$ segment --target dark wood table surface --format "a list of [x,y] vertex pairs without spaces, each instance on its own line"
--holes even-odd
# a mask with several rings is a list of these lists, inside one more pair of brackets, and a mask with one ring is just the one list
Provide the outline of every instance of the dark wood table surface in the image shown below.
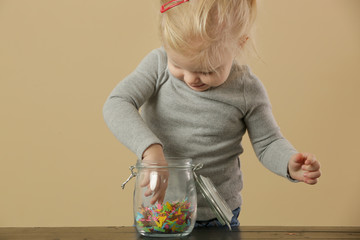
[[[276,227],[278,226],[271,227],[243,226],[230,231],[225,228],[212,228],[196,229],[188,236],[181,238],[161,238],[164,239],[175,239],[198,240],[206,239],[207,240],[228,240],[239,239],[243,240],[252,239],[335,239],[360,239],[360,227]],[[47,227],[25,228],[15,228],[0,228],[0,240],[123,240],[146,239],[162,239],[160,238],[146,238],[139,235],[134,227]]]

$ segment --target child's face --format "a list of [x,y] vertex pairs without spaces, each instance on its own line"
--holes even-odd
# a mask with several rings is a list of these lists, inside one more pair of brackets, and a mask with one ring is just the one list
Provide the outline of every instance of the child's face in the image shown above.
[[185,56],[181,55],[170,49],[167,49],[168,61],[168,68],[171,74],[178,79],[185,82],[190,88],[196,91],[205,91],[212,87],[217,87],[224,83],[227,79],[229,75],[235,55],[229,51],[223,51],[218,59],[214,64],[216,71],[212,71],[208,69],[204,69],[200,68],[198,64]]

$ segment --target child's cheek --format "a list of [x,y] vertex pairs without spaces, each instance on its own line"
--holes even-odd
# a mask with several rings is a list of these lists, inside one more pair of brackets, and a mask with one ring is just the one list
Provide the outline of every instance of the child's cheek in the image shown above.
[[182,71],[177,69],[171,68],[169,68],[170,73],[176,78],[182,80],[183,76],[182,72],[180,72]]

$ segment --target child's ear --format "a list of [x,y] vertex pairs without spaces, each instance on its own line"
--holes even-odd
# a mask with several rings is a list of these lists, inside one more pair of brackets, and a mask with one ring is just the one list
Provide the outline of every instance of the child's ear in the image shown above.
[[238,43],[240,48],[243,48],[244,44],[245,45],[249,38],[246,34],[245,36],[244,36],[240,38]]

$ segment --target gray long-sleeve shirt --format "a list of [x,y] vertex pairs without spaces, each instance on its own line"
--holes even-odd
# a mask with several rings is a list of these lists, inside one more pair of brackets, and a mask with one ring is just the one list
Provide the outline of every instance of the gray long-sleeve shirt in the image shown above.
[[[241,140],[247,130],[256,155],[264,166],[276,174],[287,177],[287,167],[289,159],[296,151],[288,141],[282,136],[271,111],[270,103],[264,87],[260,81],[252,74],[247,66],[240,66],[234,63],[229,76],[225,83],[215,88],[202,92],[198,92],[191,89],[182,81],[171,75],[167,68],[167,56],[163,47],[154,50],[144,58],[135,71],[122,80],[111,93],[104,106],[103,111],[106,123],[118,140],[131,150],[141,159],[146,148],[155,143],[163,145],[165,156],[180,157],[191,157],[195,163],[204,163],[203,169],[199,170],[199,174],[209,177],[232,209],[238,208],[241,204],[242,175],[238,156],[243,152]],[[215,217],[204,198],[198,192],[198,215],[197,220],[207,220]]]

